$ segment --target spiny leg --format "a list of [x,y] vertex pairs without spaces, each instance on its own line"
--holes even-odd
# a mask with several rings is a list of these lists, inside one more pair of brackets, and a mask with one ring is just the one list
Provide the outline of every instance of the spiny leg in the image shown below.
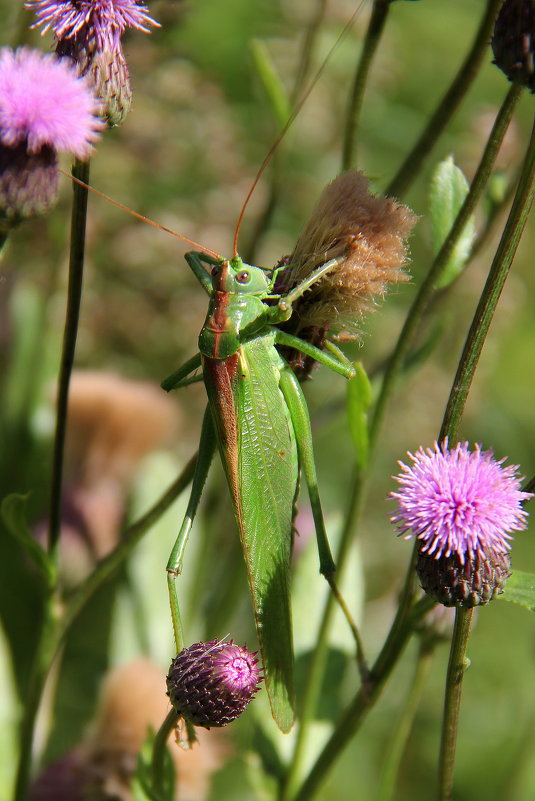
[[313,450],[310,420],[305,399],[298,381],[292,370],[287,367],[281,370],[280,387],[287,404],[295,431],[300,464],[307,485],[315,526],[321,574],[325,577],[349,625],[356,644],[358,666],[364,683],[368,682],[369,670],[365,659],[362,641],[358,628],[342,595],[339,590],[335,578],[336,567],[332,555],[327,535],[319,494]]
[[195,515],[197,510],[216,445],[216,436],[210,408],[207,406],[204,416],[199,446],[198,457],[194,473],[191,492],[185,516],[166,568],[169,595],[173,627],[177,653],[183,649],[183,639],[181,621],[176,586],[176,579],[182,568],[183,555]]

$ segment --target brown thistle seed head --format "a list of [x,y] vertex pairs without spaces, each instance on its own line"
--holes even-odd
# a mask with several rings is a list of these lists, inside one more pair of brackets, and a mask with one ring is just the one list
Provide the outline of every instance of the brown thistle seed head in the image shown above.
[[280,262],[289,266],[282,272],[276,287],[276,292],[286,292],[322,264],[336,257],[340,261],[295,304],[292,318],[294,331],[309,328],[327,330],[344,338],[357,338],[359,331],[359,324],[364,314],[372,310],[389,285],[407,281],[409,276],[402,269],[407,260],[406,239],[418,219],[409,208],[390,198],[373,196],[368,190],[369,182],[361,172],[351,170],[334,179],[323,192],[291,255]]
[[535,90],[535,0],[505,0],[496,20],[492,41],[492,47],[495,59],[494,63],[498,66],[510,81],[528,87],[533,94]]
[[464,565],[456,551],[449,556],[444,555],[437,557],[428,555],[420,549],[418,554],[416,568],[422,587],[426,593],[445,606],[472,607],[485,604],[503,592],[503,588],[510,574],[510,558],[508,553],[489,549],[484,556],[477,551],[471,558],[466,554]]

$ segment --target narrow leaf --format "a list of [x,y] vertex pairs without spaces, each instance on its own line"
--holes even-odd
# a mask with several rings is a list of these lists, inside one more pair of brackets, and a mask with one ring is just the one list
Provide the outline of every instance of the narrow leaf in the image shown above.
[[535,611],[535,574],[514,570],[509,578],[502,594],[498,597],[503,600],[512,602],[522,606],[531,611]]
[[[463,173],[455,164],[451,156],[438,164],[431,180],[429,202],[432,232],[433,249],[435,254],[440,250],[469,191],[469,186]],[[469,257],[475,235],[474,217],[471,216],[458,240],[437,284],[438,289],[447,287],[462,271]]]
[[3,519],[10,534],[18,541],[45,579],[48,586],[52,586],[55,576],[55,570],[46,552],[32,535],[28,527],[26,519],[26,508],[27,496],[16,494],[11,494],[3,499],[0,510]]
[[253,39],[250,46],[256,71],[267,95],[273,113],[281,129],[286,124],[291,112],[289,101],[283,84],[274,64],[268,49],[263,41],[257,39]]
[[349,427],[356,454],[356,461],[358,469],[365,469],[368,462],[369,446],[369,436],[367,414],[372,398],[371,384],[362,365],[358,362],[355,366],[357,373],[355,377],[348,381],[348,393],[347,406]]

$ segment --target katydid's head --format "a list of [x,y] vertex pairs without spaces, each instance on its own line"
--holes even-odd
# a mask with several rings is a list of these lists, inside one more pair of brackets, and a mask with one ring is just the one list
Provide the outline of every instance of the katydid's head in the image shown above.
[[212,269],[212,278],[214,290],[234,294],[241,294],[263,296],[268,292],[270,284],[268,276],[262,269],[244,263],[238,255],[229,260],[223,260]]

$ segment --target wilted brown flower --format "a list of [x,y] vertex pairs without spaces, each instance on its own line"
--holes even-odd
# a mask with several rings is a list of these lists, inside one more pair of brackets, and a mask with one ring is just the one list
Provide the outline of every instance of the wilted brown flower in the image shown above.
[[295,308],[300,328],[312,326],[354,338],[358,333],[359,324],[363,315],[373,309],[378,297],[382,297],[388,285],[409,280],[402,268],[407,259],[406,239],[418,219],[408,207],[390,198],[373,196],[368,189],[369,182],[362,173],[353,170],[342,174],[327,186],[302,233],[292,254],[284,260],[289,266],[282,272],[281,279],[284,289],[278,286],[276,291],[287,291],[320,265],[332,259],[340,259],[332,271],[314,285]]
[[[327,186],[303,231],[292,254],[283,258],[278,266],[288,265],[278,275],[275,289],[277,293],[285,294],[311,273],[317,267],[333,259],[337,260],[331,271],[313,285],[293,306],[293,313],[289,321],[281,326],[284,330],[297,335],[321,348],[327,332],[334,339],[357,339],[363,315],[372,310],[389,285],[407,281],[409,276],[402,269],[407,260],[406,239],[418,219],[408,207],[391,198],[374,196],[368,191],[369,182],[361,172],[351,170],[339,176]],[[294,369],[303,368],[305,360],[286,353]]]

